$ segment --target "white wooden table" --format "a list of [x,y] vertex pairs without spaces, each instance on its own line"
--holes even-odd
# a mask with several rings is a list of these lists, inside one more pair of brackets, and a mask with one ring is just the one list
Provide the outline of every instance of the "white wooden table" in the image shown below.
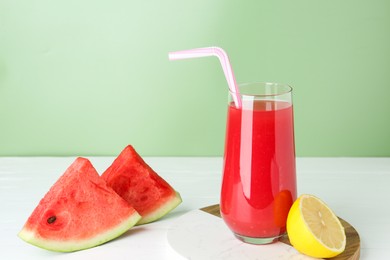
[[[0,259],[94,259],[186,259],[173,250],[167,240],[167,234],[171,228],[182,215],[199,208],[218,203],[220,193],[222,158],[168,157],[148,157],[144,160],[177,190],[181,193],[184,202],[168,215],[157,222],[138,227],[119,238],[106,244],[91,249],[70,253],[57,253],[44,250],[26,243],[16,236],[36,205],[50,187],[73,161],[76,157],[0,157]],[[390,158],[297,158],[298,194],[309,193],[321,198],[341,217],[350,223],[359,232],[361,243],[361,259],[366,260],[390,259]],[[101,174],[111,163],[114,157],[88,157]]]

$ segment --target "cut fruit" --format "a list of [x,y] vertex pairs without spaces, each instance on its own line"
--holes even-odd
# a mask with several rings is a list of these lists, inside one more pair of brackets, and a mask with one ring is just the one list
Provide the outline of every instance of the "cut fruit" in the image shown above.
[[289,212],[287,220],[287,231],[291,243],[299,252],[313,257],[322,258],[328,258],[336,256],[345,251],[346,239],[344,228],[337,217],[327,205],[315,196],[304,194],[299,197],[294,203]]
[[34,245],[48,250],[66,252],[81,250],[102,244],[119,236],[135,225],[137,221],[141,218],[134,208],[125,201],[102,180],[88,159],[79,157],[73,163],[49,190],[28,219],[23,228],[18,235],[23,240]]
[[128,145],[119,155],[112,164],[101,176],[107,183],[111,187],[132,206],[135,208],[142,218],[136,225],[152,222],[160,218],[178,206],[182,201],[179,193],[177,192],[147,164],[144,161],[131,145]]

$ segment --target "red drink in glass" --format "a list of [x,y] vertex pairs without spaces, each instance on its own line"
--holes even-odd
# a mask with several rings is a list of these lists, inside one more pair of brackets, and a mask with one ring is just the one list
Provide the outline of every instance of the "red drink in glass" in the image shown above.
[[[221,215],[225,222],[238,238],[248,243],[263,244],[273,242],[286,232],[286,220],[288,212],[296,196],[295,151],[294,143],[293,110],[291,99],[291,88],[287,86],[280,87],[279,85],[257,83],[250,91],[241,89],[242,107],[237,109],[232,102],[228,108],[227,128],[225,144],[224,171],[221,194]],[[265,87],[275,88],[271,91],[260,91],[250,95],[245,93],[252,93],[256,88]]]

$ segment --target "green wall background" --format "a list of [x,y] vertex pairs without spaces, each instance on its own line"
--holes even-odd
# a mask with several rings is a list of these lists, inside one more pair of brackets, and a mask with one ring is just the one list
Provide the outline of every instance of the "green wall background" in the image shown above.
[[212,1],[151,0],[147,1],[37,0],[33,1],[11,0],[0,0],[0,156],[30,155],[117,155],[126,144],[132,144],[144,156],[219,156],[223,154],[227,95],[227,85],[217,58],[207,58],[169,62],[167,55],[169,51],[210,46],[220,46],[228,52],[238,82],[265,81],[288,83],[294,87],[296,152],[298,156],[390,156],[390,0],[340,0]]

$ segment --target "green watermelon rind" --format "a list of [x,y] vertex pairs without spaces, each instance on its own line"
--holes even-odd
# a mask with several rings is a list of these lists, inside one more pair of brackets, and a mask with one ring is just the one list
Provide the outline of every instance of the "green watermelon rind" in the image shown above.
[[24,227],[18,234],[20,238],[28,243],[47,250],[59,252],[70,252],[92,248],[110,241],[120,236],[131,228],[137,224],[141,217],[136,211],[131,216],[118,225],[103,233],[97,235],[89,239],[81,240],[52,240],[41,238],[33,231],[35,230],[30,230]]
[[161,218],[177,207],[182,201],[182,199],[179,193],[175,191],[175,194],[168,200],[160,206],[155,210],[151,212],[146,215],[142,216],[141,220],[135,225],[138,225],[146,224],[152,222],[153,222]]

